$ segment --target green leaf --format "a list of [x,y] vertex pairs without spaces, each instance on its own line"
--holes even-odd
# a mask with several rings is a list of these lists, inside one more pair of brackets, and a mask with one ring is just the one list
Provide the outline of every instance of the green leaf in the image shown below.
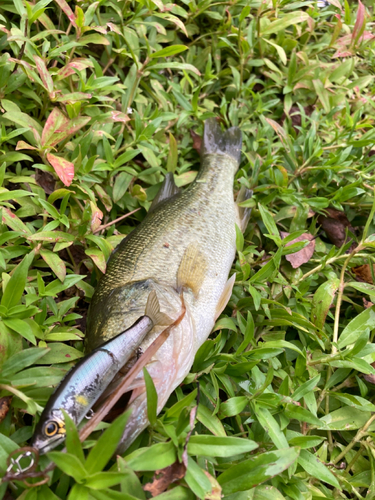
[[299,11],[294,12],[286,15],[275,21],[274,21],[267,25],[261,31],[261,36],[276,33],[292,25],[301,23],[307,21],[310,17],[307,12]]
[[338,430],[336,431],[346,430],[344,431],[356,430],[364,426],[371,416],[371,412],[365,412],[355,408],[346,406],[339,409],[331,412],[320,419],[322,424],[317,428],[321,429]]
[[146,390],[147,396],[147,415],[151,426],[156,425],[157,415],[157,409],[158,397],[154,383],[145,366],[143,369],[143,373],[145,381]]
[[342,349],[350,344],[354,344],[358,338],[362,335],[365,330],[367,329],[371,330],[375,328],[375,305],[365,310],[348,323],[341,334],[338,341],[339,348]]
[[202,405],[198,405],[197,420],[203,424],[206,428],[216,436],[220,436],[222,437],[227,436],[223,425],[219,418],[215,415],[212,415],[212,413],[207,407]]
[[69,415],[62,409],[63,414],[64,418],[66,433],[66,438],[65,442],[66,444],[67,452],[77,457],[80,462],[84,465],[85,459],[82,447],[82,443],[80,441],[78,432],[76,427],[73,421]]
[[98,472],[95,474],[91,475],[86,479],[85,484],[88,488],[93,489],[99,490],[111,487],[121,482],[123,478],[123,474],[120,472]]
[[5,291],[1,300],[1,305],[9,309],[19,303],[23,294],[24,289],[26,285],[28,270],[30,266],[34,256],[33,252],[30,252],[15,269],[6,287]]
[[76,456],[69,453],[55,452],[49,452],[47,455],[64,473],[74,478],[76,482],[81,483],[88,475],[88,473],[84,466],[81,462]]
[[211,493],[212,489],[211,483],[207,476],[205,475],[203,471],[196,463],[191,457],[188,457],[188,467],[186,472],[185,479],[189,487],[193,492],[196,495],[203,500]]
[[118,417],[100,437],[88,455],[86,462],[86,468],[89,474],[99,472],[103,469],[114,453],[119,443],[124,431],[125,426],[130,414],[129,410]]
[[166,47],[160,50],[153,53],[149,56],[152,59],[162,57],[168,57],[182,52],[188,50],[188,47],[184,45],[171,45],[168,47]]
[[322,329],[325,323],[326,317],[329,310],[334,299],[336,293],[338,289],[340,282],[339,278],[334,278],[322,284],[316,291],[314,295],[312,303],[311,316],[310,318],[312,323],[316,324],[318,328]]
[[309,411],[301,406],[295,405],[288,402],[285,409],[285,415],[289,418],[308,423],[312,425],[320,427],[322,422]]
[[3,365],[1,374],[3,378],[7,378],[11,376],[29,366],[30,366],[49,352],[49,348],[30,348],[15,354],[8,359]]
[[153,471],[167,467],[176,461],[176,451],[172,442],[168,442],[164,443],[159,443],[147,448],[141,448],[125,457],[129,467],[136,471]]
[[279,425],[276,420],[269,411],[265,408],[261,407],[257,405],[254,405],[255,414],[259,422],[266,432],[270,437],[275,445],[279,449],[284,449],[289,447],[288,442],[285,436],[281,430]]
[[217,480],[222,487],[222,491],[225,496],[240,491],[245,491],[272,478],[288,468],[295,462],[299,455],[299,448],[288,448],[290,449],[267,452],[240,463],[231,467],[220,475]]
[[306,450],[301,450],[298,462],[308,474],[322,481],[327,483],[336,488],[340,489],[340,485],[337,479],[327,467],[314,455]]
[[178,149],[176,140],[173,135],[169,132],[169,150],[168,154],[167,165],[166,167],[168,172],[170,172],[174,173],[176,170],[178,158]]
[[229,457],[235,455],[252,451],[259,446],[253,441],[241,438],[227,436],[229,437],[221,437],[206,435],[196,435],[190,437],[188,444],[188,453],[191,455],[200,455],[216,457]]

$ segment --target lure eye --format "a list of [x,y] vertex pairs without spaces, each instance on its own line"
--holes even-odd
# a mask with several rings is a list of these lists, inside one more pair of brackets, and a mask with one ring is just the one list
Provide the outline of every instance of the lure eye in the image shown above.
[[57,432],[58,431],[58,427],[57,423],[53,421],[48,421],[50,422],[47,422],[44,429],[45,433],[48,437],[54,436]]

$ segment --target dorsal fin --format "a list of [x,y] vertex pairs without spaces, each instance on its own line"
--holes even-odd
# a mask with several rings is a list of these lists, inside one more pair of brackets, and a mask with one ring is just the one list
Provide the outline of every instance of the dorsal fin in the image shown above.
[[238,127],[232,127],[223,132],[221,129],[219,124],[215,118],[210,118],[205,121],[204,132],[201,150],[201,156],[209,154],[221,154],[231,156],[238,164],[240,161],[241,150],[242,144],[242,133]]
[[204,280],[207,268],[207,261],[205,255],[198,247],[197,243],[190,243],[185,251],[180,264],[177,275],[177,289],[180,291],[185,288],[190,288],[193,292],[195,296],[197,296]]
[[170,317],[160,311],[160,307],[156,292],[154,290],[150,292],[148,297],[145,311],[145,315],[149,317],[155,325],[169,325],[174,321]]
[[174,179],[173,172],[167,173],[161,186],[150,207],[148,213],[150,213],[155,210],[155,209],[160,203],[169,198],[181,191],[176,185]]

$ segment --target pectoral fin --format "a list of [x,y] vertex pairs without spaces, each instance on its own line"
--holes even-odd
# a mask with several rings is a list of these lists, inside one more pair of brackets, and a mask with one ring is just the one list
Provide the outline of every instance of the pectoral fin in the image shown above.
[[169,316],[165,314],[160,311],[160,307],[156,292],[154,290],[150,292],[148,297],[145,311],[145,315],[150,318],[154,325],[170,325],[173,321]]
[[193,292],[195,296],[197,296],[204,280],[207,268],[207,263],[205,255],[198,247],[196,243],[191,243],[186,249],[180,264],[177,275],[177,289],[180,291],[185,288],[190,288]]
[[223,292],[218,303],[216,308],[215,321],[218,318],[225,308],[230,299],[235,281],[236,277],[236,274],[233,274],[228,280],[226,284]]
[[169,198],[181,191],[176,185],[174,179],[173,172],[167,173],[161,186],[159,191],[155,197],[149,209],[148,213],[150,213],[155,210],[155,209],[160,203]]
[[237,197],[238,219],[237,224],[243,233],[245,231],[251,215],[252,207],[242,207],[238,206],[239,203],[249,200],[252,196],[253,192],[252,190],[242,186],[239,192]]

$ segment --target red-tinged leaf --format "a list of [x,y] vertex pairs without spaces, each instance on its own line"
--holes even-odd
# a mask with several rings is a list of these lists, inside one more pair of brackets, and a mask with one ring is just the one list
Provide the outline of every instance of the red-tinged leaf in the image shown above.
[[183,32],[187,37],[189,36],[187,32],[186,28],[183,22],[177,17],[171,14],[165,13],[161,13],[163,14],[155,14],[156,17],[159,17],[165,19],[174,24],[183,31]]
[[79,92],[73,92],[75,93],[70,93],[64,94],[55,101],[60,102],[64,102],[71,103],[79,101],[91,99],[92,95],[92,94],[85,93]]
[[281,141],[286,138],[286,133],[285,131],[278,123],[273,120],[269,118],[265,118],[266,120],[269,124],[272,127],[279,137]]
[[109,45],[110,43],[108,39],[103,36],[99,34],[93,34],[82,37],[79,41],[79,44],[83,46],[90,44],[90,43],[100,45]]
[[74,165],[70,162],[64,159],[65,158],[58,157],[50,153],[47,154],[47,158],[50,163],[54,169],[56,173],[60,179],[66,186],[70,185],[74,177]]
[[48,265],[60,280],[62,282],[64,282],[66,275],[66,268],[65,264],[61,258],[55,253],[48,250],[43,249],[39,252],[43,259]]
[[52,147],[54,142],[54,137],[67,127],[69,121],[61,111],[56,107],[55,107],[49,115],[44,127],[42,134],[42,145],[44,148],[47,144]]
[[351,46],[354,47],[363,33],[365,28],[365,21],[366,11],[364,6],[360,0],[358,0],[358,8],[356,21],[353,30],[351,40]]
[[111,119],[115,122],[120,122],[125,123],[131,120],[130,119],[130,118],[125,114],[119,111],[112,111],[111,114]]
[[112,23],[107,23],[108,29],[109,27],[110,31],[112,31],[122,36],[123,36],[123,35],[119,27],[116,25]]
[[57,74],[58,80],[66,78],[71,75],[75,74],[75,70],[81,71],[86,68],[89,67],[93,67],[93,63],[90,60],[82,58],[78,58],[70,62],[65,66],[59,70]]
[[95,248],[90,248],[85,250],[86,255],[88,255],[99,269],[101,271],[105,274],[106,268],[106,261],[103,253],[99,249]]
[[42,231],[32,235],[27,238],[30,241],[37,241],[60,242],[73,242],[74,240],[74,236],[68,233],[67,233],[60,231]]
[[92,211],[91,224],[91,229],[93,233],[100,227],[103,218],[103,214],[101,210],[94,203],[90,201],[91,211]]
[[33,146],[30,145],[24,141],[18,141],[15,149],[16,151],[21,150],[26,150],[24,149],[33,150],[37,150],[37,148]]
[[53,147],[70,136],[72,135],[88,123],[92,119],[89,117],[79,117],[69,120],[58,108],[54,108],[48,118],[43,130],[42,141],[43,147]]
[[99,26],[91,26],[90,25],[89,30],[93,30],[98,32],[104,35],[108,34],[107,33],[107,31],[105,27]]
[[59,6],[61,9],[67,16],[72,24],[77,28],[76,19],[74,14],[67,2],[64,0],[55,0],[55,1]]
[[34,55],[34,59],[41,79],[45,88],[48,92],[48,93],[52,93],[54,89],[53,82],[51,75],[49,73],[44,61],[39,57]]
[[16,215],[12,213],[10,209],[6,208],[2,208],[2,222],[12,229],[14,231],[22,233],[26,235],[27,236],[31,235],[31,232],[25,224]]

